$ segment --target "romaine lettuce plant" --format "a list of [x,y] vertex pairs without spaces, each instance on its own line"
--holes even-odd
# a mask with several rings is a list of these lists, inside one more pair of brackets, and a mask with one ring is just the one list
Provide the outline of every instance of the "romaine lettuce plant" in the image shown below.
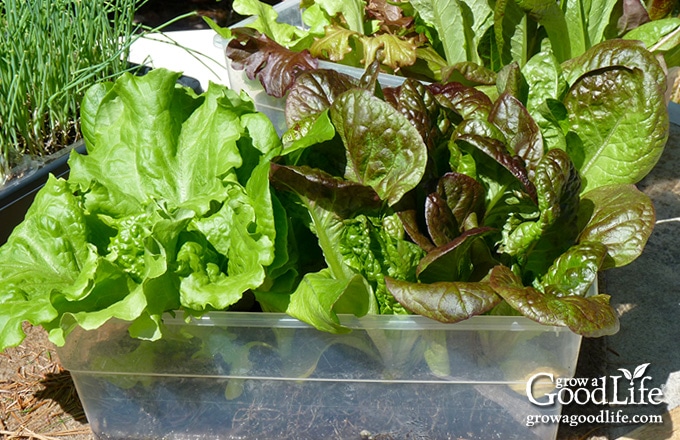
[[[397,90],[376,86],[377,62],[359,82],[329,70],[314,70],[300,74],[289,89],[285,115],[290,127],[283,137],[283,159],[273,166],[271,178],[276,189],[294,194],[294,198],[281,198],[296,208],[288,211],[316,235],[325,263],[326,282],[343,280],[355,282],[356,275],[385,283],[369,282],[381,313],[412,312],[450,323],[483,313],[519,313],[544,324],[563,325],[582,335],[599,336],[618,331],[618,319],[606,295],[585,296],[600,271],[630,263],[641,253],[654,225],[654,209],[650,199],[634,186],[657,162],[668,135],[668,118],[664,100],[665,80],[662,66],[641,43],[619,40],[598,44],[580,56],[560,65],[551,51],[541,52],[522,69],[512,64],[501,72],[494,99],[474,88],[457,83],[425,85],[409,78]],[[270,310],[284,311],[313,324],[319,319],[307,306],[310,291],[294,292],[289,300],[270,293],[255,295]],[[338,323],[331,308],[325,307],[322,319]],[[395,263],[393,248],[401,249],[398,267]],[[291,300],[304,293],[306,302]]]

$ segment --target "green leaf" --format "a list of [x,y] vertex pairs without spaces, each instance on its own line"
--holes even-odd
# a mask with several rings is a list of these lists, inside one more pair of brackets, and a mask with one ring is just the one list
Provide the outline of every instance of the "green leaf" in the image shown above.
[[571,41],[571,37],[565,16],[558,3],[553,0],[516,0],[517,4],[535,21],[543,26],[547,34],[556,57],[561,62],[571,58],[573,50],[571,46],[578,43]]
[[331,108],[331,118],[344,143],[347,153],[347,161],[346,178],[371,187],[377,192],[381,199],[392,205],[399,201],[403,195],[417,185],[424,173],[427,159],[427,149],[419,133],[404,116],[391,106],[378,98],[374,97],[370,92],[361,90],[351,90],[338,97]]
[[533,22],[529,23],[528,17],[515,0],[500,0],[495,3],[494,10],[494,24],[493,28],[496,44],[500,59],[500,64],[496,70],[500,70],[502,66],[507,65],[513,62],[517,62],[520,66],[524,66],[530,56],[530,52],[529,42],[531,38],[531,29]]
[[582,54],[591,47],[605,40],[605,30],[610,22],[610,18],[617,4],[617,0],[568,0],[563,4],[564,14],[568,25],[569,35],[569,39],[571,43],[571,57],[575,57]]
[[502,300],[487,283],[443,282],[439,282],[428,284],[403,281],[386,278],[387,288],[404,307],[414,313],[442,322],[455,323],[486,312],[491,309]]
[[597,279],[598,273],[602,266],[607,252],[607,248],[604,244],[595,242],[584,242],[573,246],[563,254],[559,256],[548,270],[545,276],[541,281],[541,285],[544,291],[550,286],[557,291],[564,292],[568,295],[572,295],[585,296],[589,288]]
[[387,274],[394,278],[410,281],[416,281],[416,267],[423,254],[422,250],[410,241],[404,240],[401,223],[396,215],[388,216],[376,216],[358,215],[353,218],[345,220],[340,242],[338,246],[343,256],[344,263],[363,276],[372,288],[379,310],[379,314],[402,314],[407,313],[387,291],[384,278]]
[[320,38],[315,38],[309,49],[310,52],[313,56],[335,62],[339,62],[352,52],[352,47],[361,34],[337,25],[330,25],[325,28],[324,34]]
[[248,25],[266,35],[281,44],[287,47],[293,46],[306,36],[306,32],[299,27],[294,25],[277,21],[279,15],[270,4],[256,0],[233,0],[232,7],[235,12],[244,16],[256,16],[255,20]]
[[476,51],[486,30],[493,24],[493,12],[486,1],[480,0],[475,0],[463,2],[458,0],[416,0],[411,2],[415,9],[425,22],[433,26],[442,42],[446,61],[450,65],[466,61],[481,63],[481,59]]
[[89,230],[80,200],[74,196],[67,182],[50,176],[46,184],[38,193],[23,222],[15,228],[5,245],[0,248],[0,301],[3,305],[0,309],[0,350],[10,346],[18,345],[24,338],[22,323],[28,321],[35,325],[47,325],[58,317],[58,313],[50,301],[51,292],[69,291],[79,278],[81,269],[96,259],[96,249],[88,243]]
[[583,194],[578,214],[578,220],[581,230],[578,240],[582,243],[587,242],[599,242],[607,246],[607,257],[602,268],[618,267],[628,264],[637,258],[642,252],[653,230],[655,222],[655,212],[653,204],[647,195],[638,190],[633,184],[628,185],[611,185],[596,188]]
[[[184,306],[191,312],[226,308],[238,301],[246,290],[258,288],[265,279],[265,266],[273,262],[277,233],[269,184],[269,157],[277,153],[281,145],[267,117],[257,114],[251,100],[214,83],[201,97],[175,83],[179,74],[157,68],[141,78],[125,75],[113,84],[95,87],[88,94],[88,103],[83,107],[89,135],[88,155],[72,154],[69,183],[52,179],[39,194],[24,223],[1,251],[0,255],[12,255],[13,264],[0,264],[0,296],[16,316],[11,322],[0,315],[9,344],[20,340],[13,326],[25,319],[46,326],[54,343],[60,344],[76,325],[90,330],[114,317],[131,322],[129,330],[134,337],[153,339],[161,338],[161,315]],[[28,300],[44,309],[41,315],[29,308],[22,318],[17,307]],[[30,275],[30,281],[18,282],[28,274],[27,265],[41,272]],[[30,241],[21,236],[29,232]]]
[[672,17],[648,22],[639,26],[625,34],[623,38],[627,40],[637,40],[642,41],[647,49],[653,52],[664,52],[678,47],[680,43],[680,18],[676,17]]
[[364,10],[366,6],[365,2],[361,0],[315,0],[315,3],[319,4],[324,11],[331,17],[335,17],[339,12],[345,20],[349,29],[359,33],[364,34]]
[[528,84],[528,97],[526,107],[532,113],[543,105],[549,99],[557,99],[561,100],[568,87],[566,81],[562,75],[562,70],[556,58],[550,50],[544,50],[530,58],[528,62],[522,67],[522,72]]
[[[375,60],[379,60],[382,64],[396,70],[402,67],[413,65],[416,61],[416,52],[417,46],[415,38],[407,38],[387,33],[383,33],[370,36],[365,36],[360,39],[363,47],[363,62],[366,67]],[[380,51],[380,56],[377,55]]]
[[99,106],[114,85],[109,82],[93,84],[85,94],[81,103],[81,129],[86,145],[95,145],[95,141],[94,137],[96,132],[96,117]]
[[[238,117],[222,102],[225,98],[223,88],[213,84],[206,93],[205,98],[200,100],[193,97],[187,89],[174,87],[179,74],[157,69],[142,77],[127,75],[118,80],[99,106],[96,129],[86,155],[73,155],[70,160],[71,173],[68,181],[87,189],[93,179],[107,187],[108,192],[136,201],[143,206],[154,200],[164,199],[172,206],[189,208],[198,213],[207,212],[211,201],[225,198],[222,180],[234,167],[240,166],[241,158],[235,141],[240,137],[242,130]],[[115,158],[110,156],[115,150]]]
[[284,148],[283,153],[288,154],[331,140],[336,136],[335,128],[332,123],[329,116],[329,110],[327,109],[318,114],[309,116],[292,124],[288,130],[282,136],[282,140]]
[[327,269],[322,271],[305,275],[297,289],[290,296],[290,302],[285,310],[287,314],[312,325],[318,329],[332,333],[345,333],[350,330],[340,324],[337,314],[352,314],[356,316],[364,316],[368,311],[372,293],[366,284],[364,278],[359,275],[346,279],[334,279]]
[[569,113],[571,134],[568,150],[585,179],[584,191],[598,186],[619,183],[635,183],[647,174],[658,161],[668,136],[669,123],[665,100],[666,76],[655,56],[644,48],[641,42],[624,40],[612,40],[599,44],[581,56],[563,64],[565,76],[572,86],[564,101]]
[[588,298],[573,295],[563,296],[564,292],[549,288],[544,293],[532,287],[525,287],[517,276],[508,268],[504,266],[496,266],[491,273],[490,284],[494,291],[504,299],[515,309],[519,311],[526,317],[545,325],[565,326],[577,334],[589,337],[596,337],[614,334],[619,330],[619,322],[617,314],[609,304],[609,295],[598,294]]

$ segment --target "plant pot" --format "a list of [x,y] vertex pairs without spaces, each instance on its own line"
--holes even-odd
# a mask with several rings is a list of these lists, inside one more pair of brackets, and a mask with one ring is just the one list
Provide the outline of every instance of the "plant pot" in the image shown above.
[[46,182],[49,174],[53,174],[57,177],[63,177],[67,175],[69,170],[67,162],[71,150],[76,149],[83,155],[85,151],[85,143],[81,140],[49,156],[31,162],[21,176],[10,181],[0,188],[0,232],[0,245],[4,244],[11,233],[17,225],[23,221],[26,212],[30,206],[37,192]]
[[[215,312],[187,322],[179,317],[167,317],[164,338],[155,342],[132,339],[127,332],[127,323],[111,321],[96,331],[76,330],[58,352],[64,367],[70,370],[94,434],[101,439],[337,439],[549,439],[555,437],[558,424],[525,426],[528,415],[559,415],[560,405],[538,406],[531,404],[526,395],[526,380],[540,371],[562,377],[574,376],[581,337],[564,328],[543,326],[523,317],[477,316],[457,324],[443,324],[420,316],[386,315],[358,317],[342,316],[341,321],[353,330],[345,334],[327,334],[283,314],[236,312]],[[551,390],[552,386],[533,392],[536,396]]]

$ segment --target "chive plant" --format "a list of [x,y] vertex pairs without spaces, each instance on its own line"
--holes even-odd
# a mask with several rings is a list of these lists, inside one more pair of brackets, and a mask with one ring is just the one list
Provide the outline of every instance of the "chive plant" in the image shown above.
[[140,4],[140,0],[5,0],[0,3],[0,35],[2,39],[0,46],[0,186],[12,177],[12,170],[24,161],[46,156],[74,142],[79,139],[79,105],[85,89],[96,81],[112,78],[128,69],[127,59],[130,45],[139,35],[140,26],[134,22],[135,11]]

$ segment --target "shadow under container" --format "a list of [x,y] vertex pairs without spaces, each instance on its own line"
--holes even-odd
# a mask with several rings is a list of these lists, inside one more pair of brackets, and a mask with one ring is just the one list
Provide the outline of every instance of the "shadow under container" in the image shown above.
[[[552,439],[557,435],[557,423],[541,423],[527,427],[527,416],[559,416],[561,405],[540,406],[529,402],[526,389],[528,379],[538,373],[550,373],[557,377],[573,377],[582,338],[565,328],[544,326],[522,317],[478,316],[457,324],[444,324],[419,316],[341,316],[341,322],[353,330],[343,334],[327,334],[283,314],[232,312],[213,312],[199,319],[166,318],[163,339],[153,342],[130,338],[127,323],[112,320],[96,331],[75,330],[57,352],[65,368],[70,370],[92,430],[99,439],[292,439],[297,440],[366,439]],[[534,388],[533,395],[540,401],[546,401],[551,384]]]

